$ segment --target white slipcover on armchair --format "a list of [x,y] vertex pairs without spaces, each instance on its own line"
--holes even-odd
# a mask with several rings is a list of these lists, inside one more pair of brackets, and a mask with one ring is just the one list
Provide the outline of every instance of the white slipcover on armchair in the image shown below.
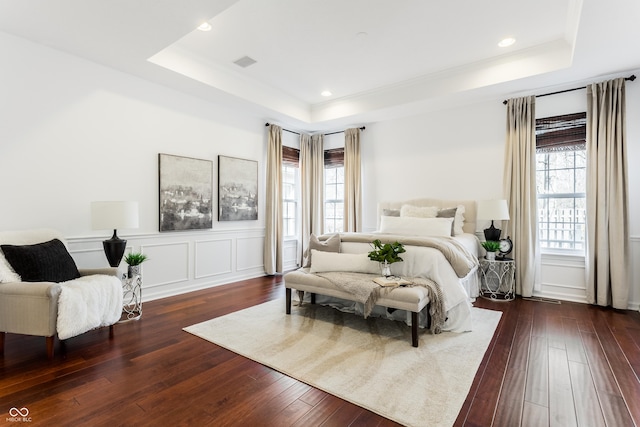
[[[113,333],[113,326],[120,318],[122,310],[122,285],[117,276],[117,268],[89,269],[77,269],[67,250],[63,236],[55,230],[35,230],[0,232],[0,355],[3,354],[6,333],[26,334],[46,337],[47,354],[49,358],[53,357],[56,333],[63,340],[101,326],[110,326],[110,338]],[[50,278],[54,276],[54,280],[39,280],[39,274]],[[55,272],[51,273],[47,268],[54,268]],[[56,269],[64,269],[62,274]]]

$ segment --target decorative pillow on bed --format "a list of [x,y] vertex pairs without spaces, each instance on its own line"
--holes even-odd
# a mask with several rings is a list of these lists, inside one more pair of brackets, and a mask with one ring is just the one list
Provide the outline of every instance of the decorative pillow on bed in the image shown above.
[[436,218],[438,211],[438,207],[422,207],[410,205],[402,205],[400,212],[400,217],[409,217],[432,218]]
[[317,251],[315,249],[311,251],[312,255],[312,260],[310,270],[311,273],[333,272],[352,272],[378,274],[380,273],[379,263],[369,259],[367,253],[354,254],[348,253],[338,253]]
[[464,215],[465,213],[465,206],[463,205],[458,205],[457,208],[454,223],[454,235],[459,235],[464,233],[463,227],[465,219]]
[[425,237],[432,236],[451,237],[452,224],[455,218],[427,218],[405,217],[385,217],[381,217],[380,230],[381,233]]
[[30,245],[17,246],[15,245],[2,245],[1,248],[8,262],[12,266],[16,273],[20,275],[23,281],[28,282],[62,282],[78,278],[80,275],[73,259],[62,242],[56,238],[47,242]]
[[440,209],[437,214],[438,219],[439,218],[454,218],[454,221],[452,222],[451,229],[451,236],[455,236],[455,218],[457,210],[457,208],[449,208],[447,209]]
[[312,257],[312,251],[314,250],[326,252],[339,252],[340,250],[341,239],[339,234],[335,234],[323,241],[321,241],[312,233],[310,236],[309,241],[308,254],[307,261],[304,267],[311,267]]
[[0,252],[0,283],[18,282],[22,281],[19,275],[18,275],[7,261],[1,250]]
[[383,209],[382,212],[382,216],[386,216],[399,217],[401,213],[399,209]]

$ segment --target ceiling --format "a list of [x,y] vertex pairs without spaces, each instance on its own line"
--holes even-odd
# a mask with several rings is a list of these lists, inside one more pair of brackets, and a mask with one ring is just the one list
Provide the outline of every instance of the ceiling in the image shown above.
[[[0,5],[0,30],[61,50],[231,108],[241,108],[295,129],[324,130],[490,99],[536,93],[541,89],[561,88],[640,68],[640,52],[635,45],[640,38],[640,1],[634,0],[471,0],[426,1],[422,0],[57,0],[1,0]],[[233,62],[247,55],[257,62],[243,69]],[[496,43],[507,36],[516,38],[516,44],[502,49]],[[208,33],[195,29],[206,20],[213,27]],[[329,89],[333,95],[324,98],[320,93]]]

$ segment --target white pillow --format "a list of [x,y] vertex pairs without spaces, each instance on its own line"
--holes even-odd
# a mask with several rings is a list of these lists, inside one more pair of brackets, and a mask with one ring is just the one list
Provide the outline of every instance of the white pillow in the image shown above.
[[438,207],[421,207],[410,205],[402,205],[400,212],[400,217],[412,217],[429,218],[433,218],[437,217]]
[[465,209],[464,205],[458,205],[455,217],[454,226],[454,235],[457,235],[464,234],[463,227],[465,219],[464,214],[465,213]]
[[4,256],[4,255],[0,250],[0,283],[21,282],[21,278],[14,270],[8,262]]
[[380,231],[381,233],[423,237],[434,236],[451,237],[452,224],[455,218],[426,218],[404,217],[388,217],[381,217]]
[[310,273],[333,272],[352,272],[378,274],[380,273],[379,263],[369,259],[367,253],[354,254],[346,253],[325,252],[312,249]]

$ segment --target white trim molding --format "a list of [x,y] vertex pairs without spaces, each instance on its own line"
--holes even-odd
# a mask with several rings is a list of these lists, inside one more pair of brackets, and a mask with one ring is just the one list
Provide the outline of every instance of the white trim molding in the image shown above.
[[[262,262],[262,246],[264,239],[264,228],[252,228],[248,229],[232,229],[141,234],[122,236],[127,242],[127,252],[144,252],[149,258],[142,266],[142,296],[143,302],[257,277],[261,277],[265,274]],[[70,251],[78,266],[84,268],[96,268],[108,266],[102,247],[103,237],[73,237],[68,239]],[[119,276],[126,273],[127,265],[123,261],[119,268]]]

